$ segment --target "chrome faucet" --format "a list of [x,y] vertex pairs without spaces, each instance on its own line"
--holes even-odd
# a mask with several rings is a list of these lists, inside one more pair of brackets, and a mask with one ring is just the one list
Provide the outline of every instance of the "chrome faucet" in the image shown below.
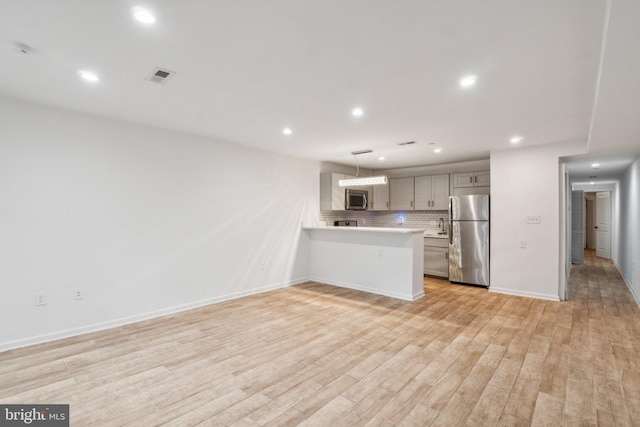
[[439,228],[441,228],[442,235],[443,234],[445,234],[445,222],[443,218],[441,217],[439,220]]

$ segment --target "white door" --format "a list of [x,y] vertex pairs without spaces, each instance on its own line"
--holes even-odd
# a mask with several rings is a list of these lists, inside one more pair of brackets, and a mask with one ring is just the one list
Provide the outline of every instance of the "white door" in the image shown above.
[[611,227],[611,213],[610,192],[598,192],[596,195],[596,244],[596,256],[607,259],[611,259],[611,242],[610,233]]

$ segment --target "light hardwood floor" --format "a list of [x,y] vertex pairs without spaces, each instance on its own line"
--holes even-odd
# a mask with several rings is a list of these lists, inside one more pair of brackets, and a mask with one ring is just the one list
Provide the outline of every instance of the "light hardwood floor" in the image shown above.
[[490,293],[486,290],[425,278],[425,297],[413,303],[314,283],[310,283],[114,329],[27,348],[0,353],[0,403],[69,403],[72,426],[236,425],[383,426],[401,425],[468,426],[640,425],[640,310],[612,263],[588,254],[585,265],[574,266],[570,282],[570,301],[552,302]]

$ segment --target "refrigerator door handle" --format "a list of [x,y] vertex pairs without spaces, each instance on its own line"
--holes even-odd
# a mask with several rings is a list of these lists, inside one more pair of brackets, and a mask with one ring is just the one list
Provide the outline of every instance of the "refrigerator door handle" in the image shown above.
[[451,244],[453,243],[453,239],[452,234],[453,229],[452,202],[451,197],[449,200],[449,231],[448,229],[449,235],[449,244]]

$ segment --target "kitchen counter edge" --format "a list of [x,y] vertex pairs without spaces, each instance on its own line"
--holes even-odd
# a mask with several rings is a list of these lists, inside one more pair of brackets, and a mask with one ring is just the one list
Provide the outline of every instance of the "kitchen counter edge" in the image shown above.
[[330,230],[334,231],[357,232],[372,232],[385,233],[408,234],[424,234],[424,229],[389,228],[381,227],[347,227],[315,226],[304,226],[302,230]]

